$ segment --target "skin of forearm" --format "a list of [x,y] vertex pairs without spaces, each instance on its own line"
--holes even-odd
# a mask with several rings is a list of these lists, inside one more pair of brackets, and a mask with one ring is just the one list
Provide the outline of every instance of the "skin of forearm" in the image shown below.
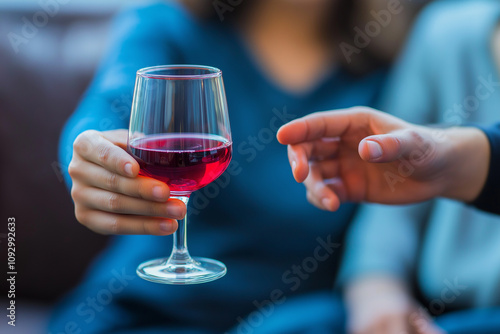
[[[344,289],[344,294],[348,305],[356,305],[360,302],[366,303],[369,300],[374,296],[384,296],[387,302],[390,299],[398,299],[409,295],[408,289],[405,283],[399,278],[383,274],[372,274],[364,277],[360,277],[349,282]],[[376,300],[376,302],[381,302],[380,300]]]
[[446,184],[442,196],[466,202],[470,202],[477,198],[483,188],[487,178],[489,170],[490,158],[490,145],[487,137],[484,132],[476,128],[468,127],[450,128],[446,130],[446,147],[443,153],[446,160]]

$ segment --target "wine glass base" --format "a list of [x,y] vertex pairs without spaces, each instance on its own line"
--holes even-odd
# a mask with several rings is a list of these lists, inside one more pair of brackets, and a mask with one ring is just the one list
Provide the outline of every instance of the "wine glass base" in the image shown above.
[[164,258],[147,261],[139,265],[136,271],[137,275],[143,279],[156,283],[182,285],[197,284],[209,282],[223,277],[227,271],[226,267],[222,262],[212,259],[197,257],[193,257],[193,262],[181,265],[175,265],[167,264],[168,259]]

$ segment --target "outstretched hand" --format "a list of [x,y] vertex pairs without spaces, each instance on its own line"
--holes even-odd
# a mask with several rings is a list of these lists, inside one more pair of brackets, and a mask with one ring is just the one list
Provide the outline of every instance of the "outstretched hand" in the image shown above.
[[[486,137],[480,130],[472,128],[453,128],[445,130],[439,130],[411,124],[382,112],[362,107],[356,107],[350,109],[315,113],[293,121],[283,126],[278,132],[277,136],[280,143],[288,145],[288,155],[293,174],[297,182],[304,182],[307,189],[307,197],[310,202],[321,209],[333,211],[337,210],[342,202],[361,202],[365,201],[388,204],[405,204],[423,201],[438,196],[445,196],[467,200],[473,200],[479,193],[486,179],[489,156],[489,145]],[[472,160],[484,162],[479,170]],[[472,171],[471,179],[462,177]]]

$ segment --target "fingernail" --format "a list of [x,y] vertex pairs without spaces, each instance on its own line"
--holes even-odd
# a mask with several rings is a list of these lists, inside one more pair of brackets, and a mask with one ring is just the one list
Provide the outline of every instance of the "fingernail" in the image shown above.
[[329,199],[325,198],[323,200],[322,198],[322,203],[324,207],[328,210],[331,210],[331,204]]
[[292,161],[292,166],[291,164],[292,170],[292,172],[296,172],[295,171],[297,165],[296,161]]
[[367,141],[368,148],[370,159],[371,160],[375,160],[381,157],[383,153],[382,148],[379,143],[378,143],[374,141]]
[[160,227],[160,231],[169,233],[172,232],[172,223],[170,222],[164,221],[166,222],[161,222],[159,226]]
[[167,214],[173,218],[175,218],[182,219],[184,216],[184,211],[182,208],[182,207],[175,205],[168,205],[167,208]]
[[165,197],[165,192],[163,188],[164,187],[159,186],[155,186],[152,191],[154,197],[158,199],[164,199]]
[[133,176],[133,167],[131,163],[126,163],[124,169],[126,173],[130,176]]

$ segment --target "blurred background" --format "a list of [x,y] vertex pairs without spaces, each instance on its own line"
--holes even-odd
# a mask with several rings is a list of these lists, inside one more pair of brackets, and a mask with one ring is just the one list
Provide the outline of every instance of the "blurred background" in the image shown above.
[[[3,222],[0,226],[0,254],[7,254],[7,217],[16,218],[16,289],[17,333],[37,333],[44,328],[52,306],[80,281],[88,265],[106,245],[108,238],[91,232],[76,221],[69,192],[63,181],[60,169],[68,167],[59,165],[57,154],[59,137],[62,126],[76,107],[91,79],[106,48],[111,17],[122,7],[140,1],[126,0],[0,0],[0,140],[7,144],[0,147],[0,215]],[[386,46],[387,39],[379,38],[372,45],[384,60],[393,57],[398,48]],[[2,308],[8,308],[6,270],[2,270],[0,302]],[[13,329],[4,320],[0,324],[0,333],[9,333]],[[403,41],[406,29],[399,26],[396,40]]]
[[[89,263],[106,244],[107,238],[91,232],[76,222],[70,197],[59,171],[61,167],[57,161],[57,148],[60,131],[65,121],[73,111],[92,77],[99,60],[105,49],[110,19],[119,7],[132,2],[123,0],[74,0],[68,1],[0,0],[0,141],[7,144],[0,147],[0,209],[2,220],[0,235],[0,254],[7,254],[6,239],[7,217],[16,217],[16,262],[18,275],[16,282],[16,300],[19,318],[29,318],[31,322],[19,321],[19,326],[33,326],[33,328],[17,328],[19,333],[35,333],[42,327],[51,305],[78,282]],[[26,27],[25,19],[31,22],[38,20],[40,27]],[[8,333],[7,323],[3,320],[0,324],[0,333]],[[0,284],[3,298],[7,290],[5,277]],[[7,299],[0,299],[2,308],[7,307]]]
[[[58,142],[62,126],[76,107],[91,79],[106,48],[111,18],[122,7],[139,0],[0,0],[0,138],[6,145],[0,146],[0,210],[2,222],[0,226],[0,257],[7,253],[7,217],[16,218],[16,300],[18,323],[17,333],[38,333],[45,325],[52,306],[81,280],[88,265],[107,244],[108,238],[94,233],[79,224],[74,217],[72,202],[60,171],[68,167],[59,165],[57,154]],[[397,55],[417,8],[404,12],[389,32],[389,38],[382,33],[363,54],[377,54],[377,60],[388,63]],[[428,36],[436,36],[436,55],[445,54],[447,37],[440,24],[425,30]],[[371,9],[387,6],[383,0],[356,1],[368,8],[359,18],[359,23],[372,19]],[[6,270],[2,270],[0,301],[1,307],[7,307],[6,290],[7,292]],[[440,99],[438,90],[433,91],[425,77],[422,81],[433,101]],[[12,333],[11,329],[4,320],[0,324],[0,333]],[[408,76],[419,81],[421,70],[415,68],[415,73],[409,72]],[[446,63],[427,50],[431,61]],[[467,231],[467,228],[452,221],[450,227]],[[453,96],[453,102],[462,100],[469,92]],[[416,255],[412,259],[416,271],[421,264]],[[442,99],[443,111],[452,105],[448,100]],[[407,1],[413,5],[427,1]],[[464,60],[469,57],[467,45]],[[464,217],[474,223],[475,218]],[[444,6],[440,15],[448,9]],[[379,235],[378,230],[371,235]]]

